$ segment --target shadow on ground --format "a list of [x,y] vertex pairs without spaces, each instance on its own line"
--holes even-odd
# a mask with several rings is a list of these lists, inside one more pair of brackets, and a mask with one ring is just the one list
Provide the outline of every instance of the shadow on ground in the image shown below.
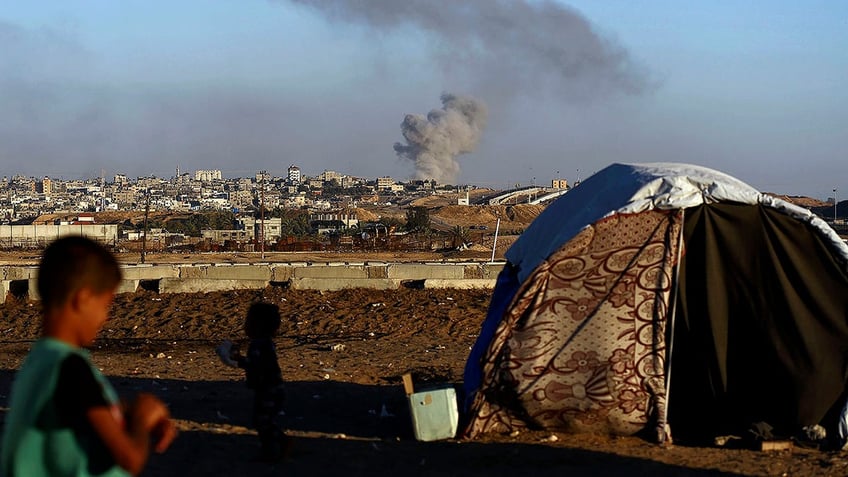
[[[203,476],[240,475],[262,476],[281,475],[340,476],[379,475],[432,476],[470,476],[527,475],[545,472],[576,476],[692,476],[735,475],[666,464],[650,460],[579,449],[524,443],[446,441],[427,443],[414,440],[404,394],[400,386],[373,386],[329,381],[288,383],[285,425],[294,438],[293,452],[287,460],[272,464],[257,461],[257,437],[249,430],[251,394],[241,381],[186,381],[167,379],[110,377],[119,394],[128,396],[143,391],[156,393],[169,404],[174,417],[182,422],[183,431],[168,452],[152,457],[143,475],[171,477],[188,475]],[[6,407],[13,371],[0,369],[0,406]]]

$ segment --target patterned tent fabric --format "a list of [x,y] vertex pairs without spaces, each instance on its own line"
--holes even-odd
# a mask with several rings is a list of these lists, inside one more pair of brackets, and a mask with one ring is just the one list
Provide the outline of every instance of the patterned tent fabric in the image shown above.
[[483,381],[471,407],[471,420],[466,430],[467,438],[491,431],[506,432],[525,427],[581,432],[633,434],[652,422],[660,433],[665,427],[665,326],[681,232],[682,211],[652,211],[635,214],[612,215],[584,229],[541,264],[523,284],[496,330],[482,366]]

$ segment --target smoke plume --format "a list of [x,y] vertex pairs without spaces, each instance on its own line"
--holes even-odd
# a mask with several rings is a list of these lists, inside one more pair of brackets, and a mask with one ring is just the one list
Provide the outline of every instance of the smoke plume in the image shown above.
[[407,35],[412,31],[426,34],[433,60],[451,82],[450,88],[462,87],[489,101],[530,94],[549,93],[562,100],[584,101],[614,93],[637,94],[651,86],[641,66],[632,61],[628,52],[611,38],[600,35],[583,15],[570,7],[548,0],[534,1],[526,0],[287,0],[311,8],[330,20],[374,28],[383,39],[386,32]]
[[441,97],[443,108],[430,111],[427,116],[412,114],[407,114],[401,125],[402,132],[407,144],[395,143],[394,149],[398,156],[413,161],[416,169],[416,179],[433,179],[440,183],[454,184],[461,169],[456,159],[458,155],[472,152],[479,142],[482,132],[485,127],[488,113],[486,105],[480,101],[470,97],[460,96],[444,93]]

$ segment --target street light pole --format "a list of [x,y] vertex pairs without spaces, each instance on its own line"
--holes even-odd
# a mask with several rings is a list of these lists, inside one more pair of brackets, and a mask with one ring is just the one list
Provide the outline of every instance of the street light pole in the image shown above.
[[836,223],[837,217],[837,202],[838,204],[837,195],[837,188],[834,188],[833,190],[834,198],[833,196],[834,204],[834,223]]
[[148,224],[148,220],[150,205],[150,191],[148,187],[145,196],[145,211],[143,223],[143,229],[142,244],[140,260],[141,264],[145,263],[146,253],[146,247]]
[[265,170],[260,171],[261,177],[260,182],[261,186],[260,195],[260,255],[262,260],[266,259],[265,258],[265,231],[264,227],[265,221],[265,208],[264,203],[265,181]]

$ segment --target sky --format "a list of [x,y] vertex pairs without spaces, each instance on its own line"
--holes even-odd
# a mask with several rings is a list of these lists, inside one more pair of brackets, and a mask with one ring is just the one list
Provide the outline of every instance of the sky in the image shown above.
[[719,0],[554,0],[120,0],[0,0],[0,174],[73,179],[126,174],[133,177],[220,168],[225,177],[249,177],[261,169],[280,176],[294,163],[308,176],[331,170],[360,177],[391,176],[398,180],[431,177],[443,182],[498,188],[582,179],[612,163],[679,162],[702,165],[728,173],[762,191],[821,198],[848,194],[848,1]]

